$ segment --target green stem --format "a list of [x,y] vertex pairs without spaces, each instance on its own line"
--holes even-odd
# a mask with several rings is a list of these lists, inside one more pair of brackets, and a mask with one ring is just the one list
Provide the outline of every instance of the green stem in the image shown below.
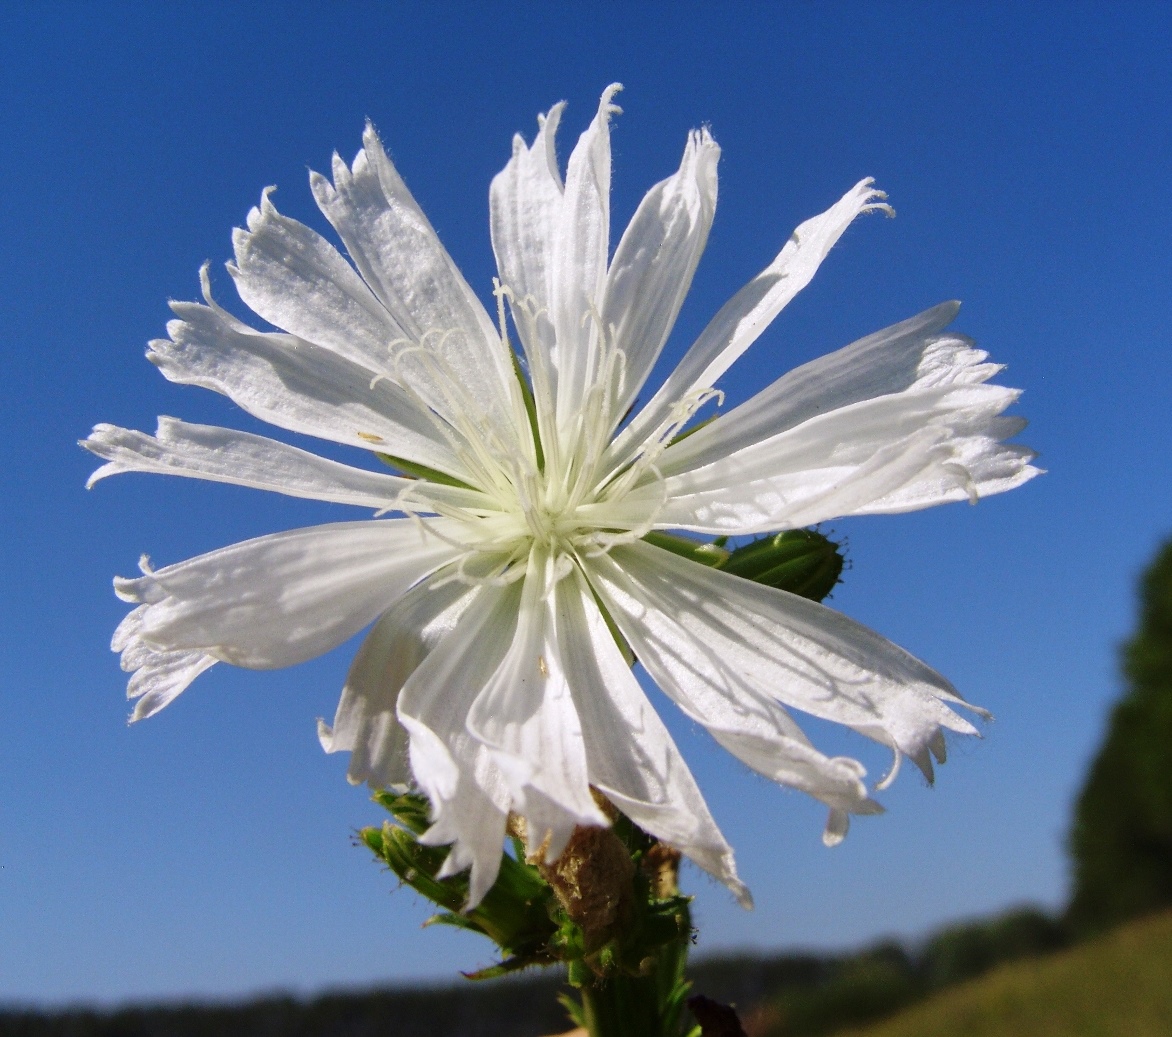
[[635,977],[616,975],[582,988],[581,993],[585,1026],[591,1037],[660,1037],[663,1031],[654,977]]
[[583,983],[579,991],[582,1005],[582,1021],[590,1037],[681,1037],[684,1001],[691,984],[683,978],[690,938],[684,937],[660,946],[645,974],[637,976],[619,972]]

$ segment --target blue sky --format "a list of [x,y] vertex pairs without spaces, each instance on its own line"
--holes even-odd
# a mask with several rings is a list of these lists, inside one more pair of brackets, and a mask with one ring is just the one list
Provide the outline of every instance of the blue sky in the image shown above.
[[[343,510],[211,485],[130,475],[84,491],[92,460],[74,445],[99,420],[153,431],[156,414],[254,429],[216,395],[168,385],[141,355],[168,320],[167,298],[195,298],[204,259],[224,300],[231,232],[270,183],[283,211],[321,226],[306,184],[306,168],[327,169],[333,148],[351,158],[368,116],[469,281],[487,299],[492,287],[486,192],[516,130],[532,135],[536,113],[565,98],[562,159],[610,81],[625,83],[614,141],[614,239],[647,187],[674,170],[688,129],[706,123],[722,147],[720,203],[709,246],[668,351],[677,357],[717,307],[772,258],[792,229],[869,174],[890,194],[898,219],[860,219],[726,384],[734,401],[788,368],[950,297],[965,300],[957,325],[1009,367],[1001,381],[1024,388],[1025,434],[1050,473],[1008,496],[911,515],[840,522],[853,565],[832,603],[923,657],[998,717],[981,740],[957,740],[933,790],[908,770],[883,798],[890,813],[858,822],[841,848],[821,846],[822,809],[751,775],[678,718],[669,720],[758,900],[751,914],[693,870],[702,949],[847,946],[1029,901],[1060,905],[1068,883],[1063,847],[1071,803],[1118,687],[1114,656],[1132,621],[1134,578],[1172,525],[1172,381],[1169,7],[1158,4],[566,4],[4,5],[0,11],[1,163],[7,192],[0,210],[4,631],[0,692],[8,731],[0,761],[0,1001],[51,1003],[318,989],[451,974],[486,961],[489,947],[459,934],[419,929],[427,907],[378,870],[350,836],[379,813],[316,743],[314,717],[332,715],[352,645],[294,670],[255,674],[217,666],[160,716],[128,729],[123,676],[106,645],[125,608],[111,594],[111,576],[132,574],[141,551],[164,564],[252,535],[343,517]],[[821,746],[858,753],[880,774],[885,757],[819,728]]]

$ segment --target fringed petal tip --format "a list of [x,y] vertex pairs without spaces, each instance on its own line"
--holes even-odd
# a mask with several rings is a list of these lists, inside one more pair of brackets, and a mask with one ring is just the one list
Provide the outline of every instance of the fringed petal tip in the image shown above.
[[849,829],[850,821],[849,814],[845,811],[833,808],[829,813],[827,822],[822,835],[822,842],[827,847],[833,847],[839,845],[844,839]]
[[599,104],[599,114],[602,118],[606,119],[613,115],[622,114],[622,108],[612,103],[613,97],[624,89],[621,83],[616,82],[609,85],[602,93]]
[[124,669],[134,669],[127,691],[128,698],[137,701],[128,719],[129,725],[153,716],[167,706],[199,676],[217,662],[215,658],[200,651],[155,651],[137,640],[131,642],[123,653]]
[[115,577],[113,581],[113,585],[116,596],[124,602],[136,604],[143,601],[138,592],[138,580],[124,577]]
[[337,749],[334,744],[334,733],[332,728],[322,717],[318,717],[316,721],[316,730],[319,742],[324,752],[328,753],[334,753]]
[[716,174],[716,166],[721,154],[721,147],[712,136],[708,127],[704,126],[689,132],[681,167],[690,171],[701,162],[705,163],[704,170],[704,178],[714,178]]
[[539,133],[544,130],[551,140],[560,122],[562,114],[567,106],[567,102],[563,100],[553,104],[546,114],[538,114],[537,118]]
[[883,213],[890,218],[895,217],[896,213],[894,209],[886,200],[888,196],[886,192],[874,187],[874,178],[868,177],[856,184],[851,193],[859,206],[858,212],[862,214],[878,211]]
[[[886,812],[882,804],[868,797],[864,794],[863,798],[845,808],[839,807],[831,807],[822,836],[822,842],[827,847],[837,846],[844,840],[849,831],[851,815],[862,816],[875,816]],[[898,768],[894,766],[892,771],[884,781],[889,782]]]
[[250,231],[255,230],[257,225],[264,219],[276,217],[280,215],[270,197],[277,189],[277,185],[269,185],[262,189],[260,203],[249,211],[247,218],[247,226]]
[[739,878],[733,852],[725,843],[722,847],[711,848],[716,852],[710,853],[702,852],[701,848],[694,847],[686,849],[681,848],[686,857],[724,885],[732,894],[740,907],[746,910],[751,910],[755,907],[753,897],[747,885]]
[[[319,742],[324,752],[328,754],[339,752],[354,752],[354,739],[336,733],[335,728],[327,723],[324,718],[318,717],[316,721],[316,731]],[[351,762],[346,774],[347,783],[353,787],[368,783],[375,792],[389,785],[378,782],[363,758],[357,755],[352,755]]]
[[112,475],[119,474],[127,470],[124,465],[118,464],[112,455],[116,449],[119,436],[127,431],[108,423],[96,424],[88,437],[77,441],[78,445],[108,462],[95,470],[86,481],[85,488],[90,491],[97,482]]
[[740,907],[745,910],[753,910],[755,906],[753,897],[748,887],[738,879],[734,878],[725,881],[725,885],[729,888]]
[[[935,777],[934,763],[943,765],[947,759],[947,746],[942,728],[937,728],[919,744],[905,748],[905,753],[918,768],[929,786],[934,785]],[[970,730],[961,733],[977,734],[976,729],[967,724]]]
[[903,755],[897,747],[892,745],[893,760],[891,766],[886,774],[875,784],[875,791],[883,791],[891,787],[900,772]]

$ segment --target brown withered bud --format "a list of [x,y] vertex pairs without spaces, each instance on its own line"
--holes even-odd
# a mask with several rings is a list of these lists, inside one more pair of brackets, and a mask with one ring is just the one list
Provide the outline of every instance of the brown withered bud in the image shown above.
[[582,928],[587,953],[600,947],[627,924],[633,912],[633,887],[634,865],[625,846],[610,828],[580,826],[576,828],[564,852],[552,863],[536,862],[543,877],[550,885],[570,918]]
[[[549,864],[545,860],[549,836],[525,859],[536,867],[551,887],[568,916],[582,928],[586,953],[590,953],[607,943],[631,918],[634,907],[634,866],[626,847],[610,827],[578,826],[561,855]],[[510,812],[507,822],[508,833],[526,844],[528,835],[526,819]],[[591,792],[601,811],[612,821],[618,816],[615,807],[592,787]]]
[[655,843],[646,853],[641,863],[642,868],[650,881],[654,898],[665,899],[679,894],[678,877],[681,855],[679,851],[663,843]]

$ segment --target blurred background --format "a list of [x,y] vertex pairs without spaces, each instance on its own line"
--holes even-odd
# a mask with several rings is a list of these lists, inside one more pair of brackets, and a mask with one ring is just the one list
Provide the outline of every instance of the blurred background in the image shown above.
[[[860,219],[724,386],[734,404],[787,369],[950,297],[965,301],[957,325],[1008,368],[999,380],[1027,390],[1018,408],[1048,474],[1010,495],[918,514],[838,522],[852,565],[830,603],[919,655],[997,717],[980,740],[956,740],[932,790],[908,769],[883,797],[886,816],[859,819],[842,847],[821,846],[822,808],[753,776],[686,722],[664,711],[758,902],[750,914],[693,868],[683,882],[697,897],[698,951],[845,949],[888,937],[914,941],[950,921],[989,915],[1026,902],[1057,911],[1071,893],[1067,842],[1073,805],[1123,686],[1116,649],[1136,624],[1135,581],[1172,527],[1172,313],[1169,306],[1172,11],[1166,4],[479,3],[0,4],[0,164],[7,195],[0,207],[3,637],[0,696],[9,733],[0,754],[0,1002],[38,1006],[292,992],[442,978],[486,963],[489,948],[458,932],[419,929],[428,909],[351,844],[353,831],[380,818],[366,791],[345,784],[346,759],[321,753],[313,721],[332,716],[353,644],[295,670],[253,674],[218,666],[158,717],[128,729],[124,679],[107,641],[125,610],[109,586],[148,552],[159,566],[250,536],[359,514],[234,488],[132,475],[83,490],[95,461],[74,445],[98,421],[153,431],[156,414],[251,429],[258,426],[215,394],[168,385],[141,354],[169,319],[166,300],[197,298],[199,265],[209,259],[219,300],[232,305],[230,233],[270,183],[281,211],[324,229],[307,188],[307,169],[327,170],[334,149],[351,159],[369,117],[440,236],[482,299],[492,296],[486,191],[518,131],[531,140],[537,113],[567,99],[560,149],[563,161],[610,81],[625,84],[614,132],[613,243],[646,189],[675,170],[689,128],[707,124],[722,147],[720,203],[709,245],[664,360],[670,365],[726,299],[773,258],[793,228],[868,175],[890,194],[898,219]],[[859,755],[878,778],[887,755],[812,723],[820,748]]]

